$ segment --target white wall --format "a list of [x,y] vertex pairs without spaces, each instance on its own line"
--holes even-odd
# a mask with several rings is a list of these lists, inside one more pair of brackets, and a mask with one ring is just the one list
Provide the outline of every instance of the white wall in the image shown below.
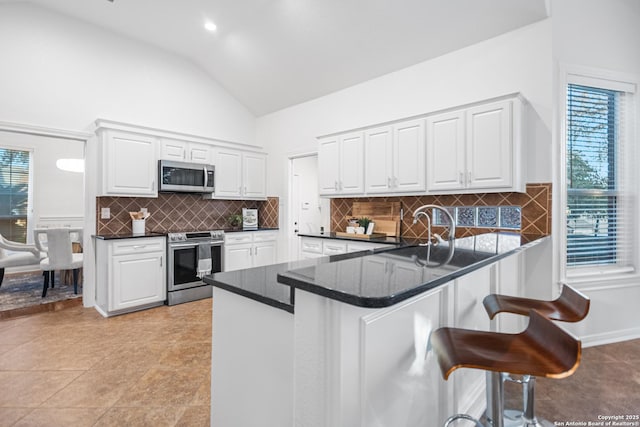
[[[81,223],[84,215],[84,197],[83,174],[59,170],[56,165],[56,161],[61,158],[84,158],[84,143],[80,141],[67,140],[63,139],[0,131],[0,147],[20,149],[32,151],[32,195],[33,210],[30,226],[38,226],[38,224],[52,224],[63,218],[69,221],[73,219]],[[32,238],[31,233],[28,238]]]
[[25,3],[0,3],[0,51],[3,57],[0,72],[0,121],[24,123],[55,128],[87,131],[97,117],[248,144],[255,143],[255,119],[252,114],[198,67],[174,55],[151,46],[121,37],[95,26]]
[[[640,5],[637,0],[554,0],[552,4],[554,68],[557,72],[554,78],[555,93],[560,94],[563,78],[561,71],[563,67],[588,67],[635,75],[640,80]],[[594,281],[575,285],[592,299],[589,316],[579,324],[568,326],[588,345],[616,341],[640,336],[640,318],[637,314],[637,303],[640,299],[640,279],[636,275],[616,280]],[[554,188],[560,188],[559,176],[560,167],[558,160],[562,142],[560,137],[561,125],[558,115],[560,109],[559,100],[554,100],[556,104],[556,122],[554,126],[553,138],[556,163],[555,167]],[[561,207],[556,198],[554,202],[553,228],[557,231]],[[635,111],[636,128],[634,145],[637,146],[640,135],[640,108]],[[558,243],[556,238],[554,259],[560,260]],[[561,280],[556,264],[556,280]],[[640,237],[636,231],[633,239],[637,242]]]
[[[269,194],[280,195],[282,205],[287,206],[287,156],[293,153],[316,150],[316,137],[322,135],[426,113],[520,91],[531,104],[532,108],[528,156],[529,182],[550,182],[552,175],[549,159],[551,155],[552,66],[551,49],[551,21],[545,20],[507,34],[354,86],[327,96],[261,117],[257,121],[257,139],[269,152]],[[280,227],[290,226],[285,214]],[[285,256],[286,251],[278,251]]]

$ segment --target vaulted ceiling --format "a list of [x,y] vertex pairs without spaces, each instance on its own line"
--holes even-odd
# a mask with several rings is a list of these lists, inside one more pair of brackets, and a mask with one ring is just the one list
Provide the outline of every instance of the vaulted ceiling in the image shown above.
[[[545,0],[112,0],[14,0],[33,3],[99,26],[119,34],[160,47],[195,62],[257,116],[262,115],[315,98],[476,43],[546,18],[548,14]],[[214,21],[218,30],[210,33],[203,28],[206,21]]]

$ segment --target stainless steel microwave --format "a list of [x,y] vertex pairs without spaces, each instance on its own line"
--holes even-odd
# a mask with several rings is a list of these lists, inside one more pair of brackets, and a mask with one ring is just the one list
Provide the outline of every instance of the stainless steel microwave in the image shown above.
[[159,191],[164,192],[212,193],[214,192],[214,166],[202,164],[165,160],[159,160],[158,165],[159,181]]

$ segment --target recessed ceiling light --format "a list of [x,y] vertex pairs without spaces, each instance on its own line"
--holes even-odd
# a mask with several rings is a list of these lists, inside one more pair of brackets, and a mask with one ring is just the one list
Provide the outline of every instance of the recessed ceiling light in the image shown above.
[[206,30],[211,31],[209,32],[214,32],[218,29],[217,28],[216,24],[211,21],[207,21],[204,26]]

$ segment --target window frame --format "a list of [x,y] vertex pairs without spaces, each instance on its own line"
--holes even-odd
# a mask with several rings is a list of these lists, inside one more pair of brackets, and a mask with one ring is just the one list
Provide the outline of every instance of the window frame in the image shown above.
[[[558,219],[556,223],[558,231],[557,250],[559,277],[561,282],[570,283],[579,283],[596,282],[638,275],[639,258],[638,241],[638,228],[633,218],[640,214],[637,195],[638,168],[632,166],[638,164],[638,151],[635,147],[635,137],[638,124],[637,112],[638,108],[638,78],[634,75],[593,68],[564,66],[561,71],[562,76],[559,88],[559,113],[560,118],[559,141],[559,162],[557,169],[559,173],[558,189]],[[623,103],[625,118],[624,126],[620,130],[625,145],[623,149],[624,155],[623,174],[621,178],[625,185],[624,194],[630,194],[634,196],[623,202],[622,212],[623,218],[630,218],[627,231],[632,234],[628,260],[631,266],[604,265],[567,266],[567,243],[568,237],[566,208],[568,200],[567,177],[567,140],[568,118],[567,104],[569,84],[600,88],[625,92]]]

